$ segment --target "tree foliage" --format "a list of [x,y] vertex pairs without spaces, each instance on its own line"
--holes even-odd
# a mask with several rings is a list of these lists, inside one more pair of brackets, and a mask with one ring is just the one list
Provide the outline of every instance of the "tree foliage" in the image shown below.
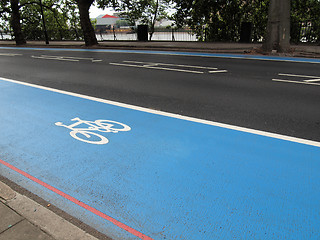
[[[249,0],[245,1],[237,0],[173,0],[177,6],[175,6],[176,12],[174,18],[179,27],[186,25],[190,26],[197,35],[199,40],[216,41],[238,41],[240,36],[240,28],[242,22],[250,22],[253,24],[252,33],[252,39],[255,41],[264,40],[266,37],[266,33],[268,17],[268,11],[270,0]],[[291,0],[291,42],[297,43],[302,41],[307,42],[320,42],[320,20],[319,16],[320,8],[320,0]]]
[[185,25],[189,25],[197,35],[199,40],[214,41],[238,41],[240,37],[241,22],[249,22],[253,23],[253,40],[260,40],[265,33],[267,14],[268,0],[260,0],[262,1],[251,0],[246,1],[238,0],[175,0],[176,6],[176,13],[174,17],[178,27]]
[[[42,0],[43,10],[46,27],[50,40],[80,39],[81,34],[82,35],[80,26],[79,15],[76,4],[72,1],[52,0]],[[22,19],[22,28],[27,40],[44,40],[44,28],[41,14],[39,1],[25,0],[21,0],[21,7],[20,7]]]
[[[50,40],[79,39],[80,39],[82,35],[79,20],[79,11],[77,11],[77,6],[74,1],[60,0],[42,0],[43,13]],[[17,5],[20,13],[20,19],[19,23],[25,38],[28,40],[44,40],[44,28],[40,8],[40,0],[19,0]],[[1,28],[6,31],[13,29],[13,25],[10,19],[12,16],[12,7],[9,1],[1,1],[0,7],[1,17]]]
[[167,11],[171,2],[170,0],[119,0],[115,2],[114,1],[113,5],[116,11],[120,12],[120,16],[124,17],[129,22],[131,26],[135,26],[137,22],[148,25],[149,27],[150,39],[151,41],[155,28],[155,24],[156,22],[168,17],[168,13]]
[[9,0],[2,0],[4,1],[0,1],[0,28],[2,31],[9,32],[10,30],[10,12],[11,14],[10,4]]
[[[197,35],[199,40],[206,41],[240,41],[241,23],[248,22],[252,23],[252,41],[265,41],[268,18],[268,8],[270,0],[147,0],[42,0],[43,6],[43,13],[50,40],[85,40],[87,46],[97,44],[93,28],[89,16],[89,8],[94,4],[101,8],[112,7],[133,26],[138,23],[149,24],[150,40],[155,29],[155,22],[168,17],[169,9],[175,9],[173,19],[178,27],[187,26]],[[44,28],[39,4],[41,0],[1,0],[0,5],[0,29],[13,32],[16,40],[23,44],[24,37],[28,40],[44,40]],[[320,42],[320,0],[291,0],[291,42]],[[19,24],[21,29],[19,32]]]
[[320,19],[319,15],[320,11],[320,0],[292,0],[291,3],[291,42],[297,43],[301,41],[308,42],[320,42]]

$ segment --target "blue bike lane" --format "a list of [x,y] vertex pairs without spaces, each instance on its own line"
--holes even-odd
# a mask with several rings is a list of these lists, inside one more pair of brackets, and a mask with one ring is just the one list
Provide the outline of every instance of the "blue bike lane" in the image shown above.
[[[100,231],[115,239],[314,239],[320,239],[320,147],[319,143],[306,144],[183,119],[116,105],[50,90],[26,85],[0,78],[0,129],[0,174],[10,179],[65,211]],[[124,131],[116,131],[124,125],[113,126],[104,121],[96,120],[107,120],[121,123],[129,127]],[[74,135],[70,134],[72,126],[76,122],[80,122],[75,128],[85,129],[87,136],[76,130]],[[90,121],[90,125],[79,120]],[[95,136],[89,134],[94,131]]]

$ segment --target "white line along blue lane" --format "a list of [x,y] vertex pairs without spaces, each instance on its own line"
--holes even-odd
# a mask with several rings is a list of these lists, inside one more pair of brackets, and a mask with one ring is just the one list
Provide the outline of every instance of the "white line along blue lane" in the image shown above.
[[221,239],[320,239],[320,143],[181,116],[128,105],[0,78],[0,129],[0,173],[65,211],[115,239],[190,239],[194,240]]

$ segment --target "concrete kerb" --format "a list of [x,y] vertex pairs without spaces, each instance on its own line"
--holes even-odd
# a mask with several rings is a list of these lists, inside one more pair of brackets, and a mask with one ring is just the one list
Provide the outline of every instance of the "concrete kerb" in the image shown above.
[[0,200],[14,211],[49,235],[53,238],[57,240],[76,240],[80,239],[87,240],[98,240],[96,238],[77,227],[48,209],[29,198],[13,190],[7,185],[0,181]]

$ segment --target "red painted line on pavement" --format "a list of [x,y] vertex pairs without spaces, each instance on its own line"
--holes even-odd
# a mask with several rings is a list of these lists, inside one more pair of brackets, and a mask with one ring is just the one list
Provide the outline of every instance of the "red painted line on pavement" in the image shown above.
[[138,237],[141,239],[146,240],[153,240],[153,239],[138,231],[128,226],[109,216],[90,206],[65,193],[42,181],[19,169],[8,163],[0,159],[0,163],[13,170],[24,176],[37,183],[56,193],[65,198],[76,204],[93,213],[111,222],[115,225]]

